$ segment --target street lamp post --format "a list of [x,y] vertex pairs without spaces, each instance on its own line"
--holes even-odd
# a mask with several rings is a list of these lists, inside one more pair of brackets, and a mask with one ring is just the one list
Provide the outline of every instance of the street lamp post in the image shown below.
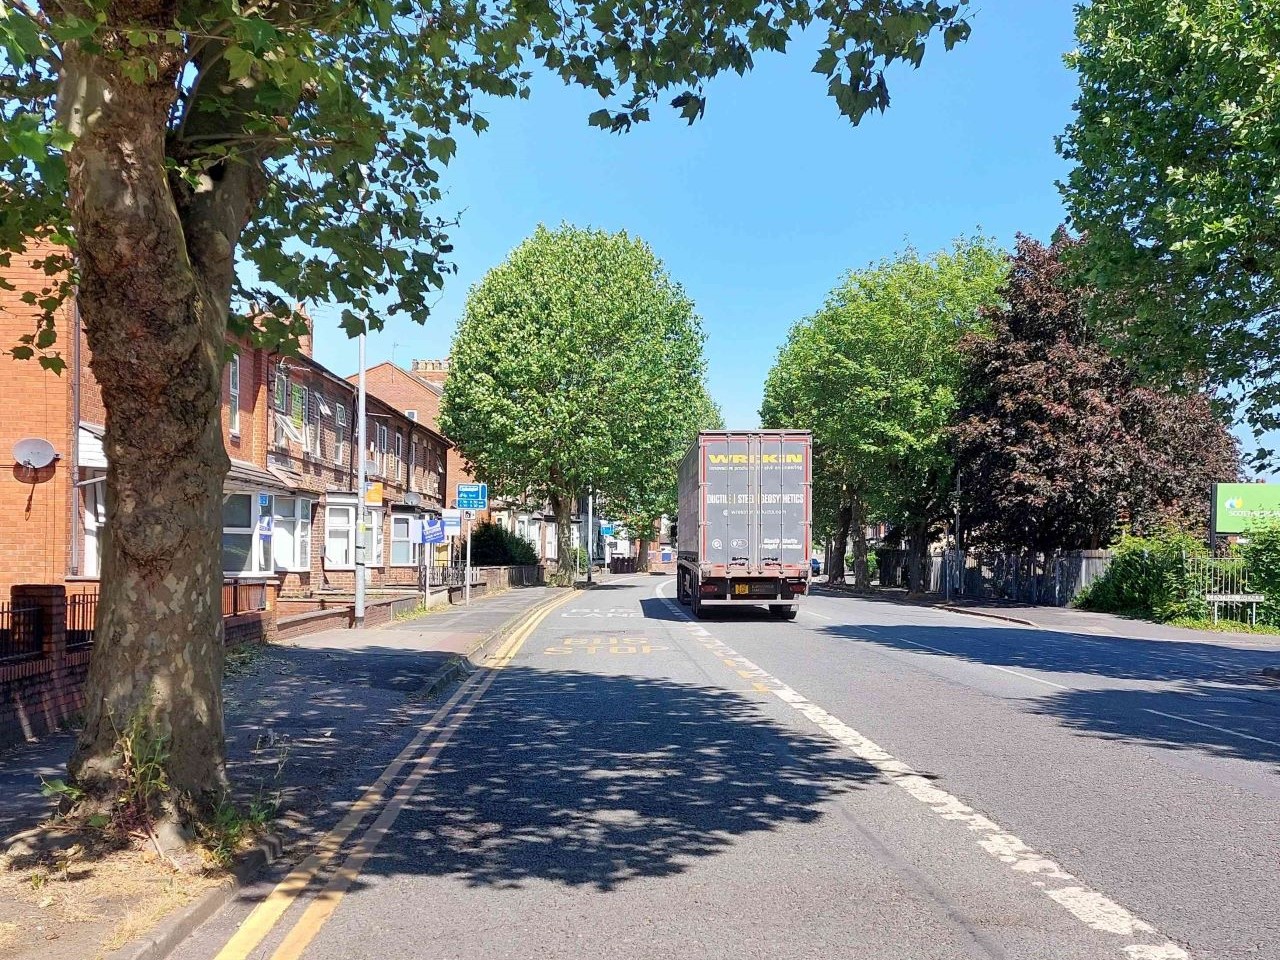
[[587,544],[587,556],[586,561],[587,573],[586,577],[588,585],[592,583],[592,570],[594,550],[593,505],[593,492],[589,486],[586,532]]
[[366,559],[365,555],[366,505],[366,362],[365,354],[366,337],[362,331],[358,337],[358,355],[357,442],[357,513],[355,559],[354,621],[357,626],[362,626],[365,614],[365,589]]

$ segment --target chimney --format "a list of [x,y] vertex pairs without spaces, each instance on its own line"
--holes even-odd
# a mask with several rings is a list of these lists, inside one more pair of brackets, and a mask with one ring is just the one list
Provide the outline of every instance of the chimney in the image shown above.
[[448,375],[450,367],[450,361],[448,357],[441,359],[413,360],[411,366],[411,373],[420,379],[443,386]]
[[294,307],[295,316],[305,322],[306,332],[299,336],[299,353],[308,358],[313,358],[313,342],[314,322],[303,303],[299,303]]

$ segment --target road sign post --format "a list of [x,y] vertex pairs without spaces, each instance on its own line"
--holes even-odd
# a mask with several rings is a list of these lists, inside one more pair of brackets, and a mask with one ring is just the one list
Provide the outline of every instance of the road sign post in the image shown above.
[[466,565],[465,570],[465,604],[469,606],[471,595],[471,576],[472,530],[474,513],[470,510],[465,511],[467,527]]

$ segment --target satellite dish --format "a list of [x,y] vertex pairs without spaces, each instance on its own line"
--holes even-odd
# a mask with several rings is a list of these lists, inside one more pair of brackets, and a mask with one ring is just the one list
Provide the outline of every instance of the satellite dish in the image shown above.
[[409,491],[404,494],[403,499],[404,504],[411,507],[416,507],[420,505],[421,501],[421,495],[413,491]]
[[58,457],[52,445],[48,441],[38,438],[28,438],[17,441],[13,448],[13,456],[16,464],[32,469],[41,469],[54,462]]

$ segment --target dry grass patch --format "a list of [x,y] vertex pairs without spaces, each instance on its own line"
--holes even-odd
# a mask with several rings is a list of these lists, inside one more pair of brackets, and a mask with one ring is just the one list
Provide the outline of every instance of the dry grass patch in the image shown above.
[[[179,870],[152,851],[96,839],[88,831],[74,844],[48,854],[4,858],[0,876],[0,956],[17,960],[81,960],[105,957],[132,939],[149,931],[167,915],[191,902],[201,892],[225,880],[227,872],[196,853],[178,857]],[[64,832],[58,839],[69,840],[72,836]]]

